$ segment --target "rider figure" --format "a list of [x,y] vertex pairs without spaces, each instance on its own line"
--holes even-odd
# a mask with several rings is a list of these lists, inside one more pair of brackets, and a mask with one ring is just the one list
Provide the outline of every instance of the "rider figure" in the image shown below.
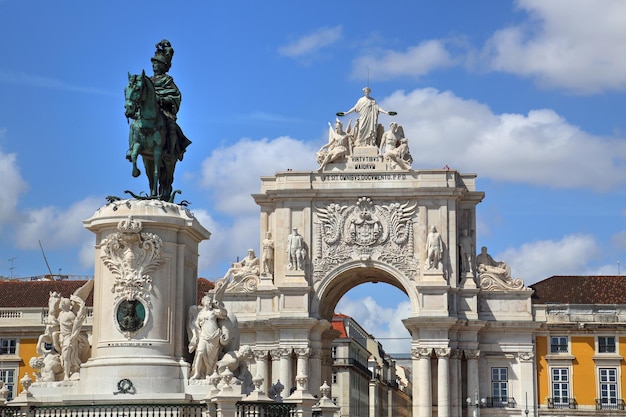
[[[157,95],[159,100],[159,106],[164,116],[166,125],[166,142],[164,146],[165,156],[175,156],[182,160],[185,149],[190,143],[179,130],[176,121],[182,98],[180,91],[174,82],[173,77],[166,73],[171,67],[171,63],[174,52],[170,42],[165,39],[156,44],[156,50],[154,56],[151,58],[154,74],[151,78]],[[130,159],[130,149],[126,157]]]
[[154,56],[151,58],[154,74],[151,78],[155,87],[155,91],[159,99],[159,105],[165,117],[167,133],[167,137],[165,151],[171,156],[175,155],[175,148],[178,138],[176,121],[179,108],[182,100],[182,96],[172,77],[167,72],[171,67],[171,61],[174,54],[174,50],[171,46],[170,42],[165,39],[156,44],[156,50]]

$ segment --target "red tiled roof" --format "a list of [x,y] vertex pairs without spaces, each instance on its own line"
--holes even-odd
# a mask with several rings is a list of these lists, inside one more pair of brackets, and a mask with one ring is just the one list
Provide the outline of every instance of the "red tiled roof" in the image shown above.
[[344,319],[349,318],[349,316],[342,314],[334,314],[333,320],[332,323],[332,328],[340,333],[339,338],[348,338],[344,323]]
[[532,299],[533,304],[562,303],[560,304],[626,304],[626,276],[553,276],[544,280],[529,286],[531,288],[535,290]]
[[[56,291],[64,297],[68,297],[77,289],[83,285],[88,281],[82,280],[62,280],[57,281],[0,281],[0,307],[47,307],[50,292]],[[214,283],[204,278],[198,278],[198,305],[205,293],[214,287]],[[86,300],[86,306],[93,306],[93,291]]]
[[[43,281],[0,281],[0,307],[47,307],[50,293],[55,291],[59,293],[64,297],[68,297],[87,282],[86,280],[60,280],[58,281],[47,280]],[[93,306],[93,291],[86,301],[86,306]]]

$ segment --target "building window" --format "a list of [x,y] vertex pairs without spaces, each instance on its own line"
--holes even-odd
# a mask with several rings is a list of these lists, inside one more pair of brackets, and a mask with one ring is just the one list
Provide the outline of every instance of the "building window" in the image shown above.
[[551,376],[552,390],[552,399],[553,403],[556,408],[567,407],[569,404],[569,368],[552,368]]
[[335,384],[336,384],[338,380],[338,376],[336,375],[338,375],[336,370],[335,369],[332,373],[332,383]]
[[13,355],[17,353],[17,339],[13,338],[1,338],[0,341],[0,354],[5,355]]
[[331,353],[332,358],[335,359],[337,358],[337,346],[332,346]]
[[568,351],[568,338],[564,336],[552,336],[551,338],[550,351],[552,353],[567,353]]
[[9,390],[9,395],[7,400],[12,400],[14,396],[15,384],[15,369],[0,369],[0,381],[4,382],[4,386]]
[[599,368],[600,394],[600,401],[603,409],[616,409],[618,404],[617,387],[617,368]]
[[615,337],[613,336],[599,336],[598,339],[598,352],[601,353],[614,353],[616,352],[616,348]]
[[492,368],[491,377],[493,404],[494,407],[506,407],[508,404],[508,368]]

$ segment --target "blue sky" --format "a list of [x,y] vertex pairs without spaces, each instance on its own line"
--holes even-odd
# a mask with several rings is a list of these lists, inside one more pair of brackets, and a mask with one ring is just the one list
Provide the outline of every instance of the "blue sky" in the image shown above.
[[[335,112],[350,109],[368,82],[381,107],[399,112],[395,120],[405,128],[416,169],[448,167],[478,174],[477,187],[487,195],[478,208],[478,246],[487,246],[495,259],[510,262],[513,274],[531,284],[552,275],[615,274],[626,268],[626,53],[626,3],[621,0],[419,1],[304,2],[282,1],[180,2],[149,1],[68,2],[0,0],[0,33],[4,39],[0,69],[0,275],[18,277],[48,273],[39,245],[40,240],[53,273],[92,275],[94,237],[81,226],[109,196],[148,189],[145,177],[134,179],[125,158],[128,128],[123,109],[123,92],[128,73],[151,72],[150,58],[159,39],[168,38],[175,50],[171,72],[183,96],[178,122],[193,143],[177,169],[175,184],[194,213],[213,234],[211,240],[201,245],[200,276],[221,277],[230,261],[245,255],[248,247],[258,248],[258,209],[249,195],[259,191],[260,176],[286,169],[316,169],[314,152],[327,140],[327,122],[333,121]],[[407,316],[408,300],[394,289],[363,286],[348,293],[336,310],[354,316],[368,331],[381,338],[409,337],[397,319]],[[389,339],[384,343],[389,351],[403,350],[407,343]]]

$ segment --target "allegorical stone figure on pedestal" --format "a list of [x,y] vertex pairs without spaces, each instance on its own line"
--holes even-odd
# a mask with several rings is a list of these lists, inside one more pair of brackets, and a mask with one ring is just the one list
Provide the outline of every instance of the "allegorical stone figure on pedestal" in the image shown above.
[[360,98],[352,108],[345,112],[338,112],[337,116],[341,117],[349,114],[355,112],[359,113],[355,130],[355,146],[377,146],[382,134],[382,126],[378,124],[378,115],[382,113],[393,116],[398,113],[391,111],[387,111],[378,105],[375,99],[370,96],[371,89],[368,86],[362,89],[364,96]]
[[38,339],[36,350],[39,356],[31,358],[30,365],[36,370],[35,375],[38,382],[51,382],[65,380],[75,380],[79,378],[79,370],[82,363],[86,362],[89,357],[91,348],[86,334],[81,330],[87,315],[85,302],[93,287],[93,281],[89,281],[68,298],[63,297],[57,292],[50,292],[48,316],[45,321],[45,331]]

